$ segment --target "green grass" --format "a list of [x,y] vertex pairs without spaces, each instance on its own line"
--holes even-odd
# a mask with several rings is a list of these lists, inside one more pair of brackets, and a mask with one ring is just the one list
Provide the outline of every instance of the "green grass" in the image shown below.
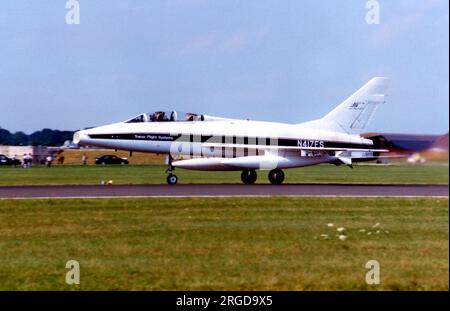
[[[115,184],[152,184],[165,183],[166,174],[165,173],[166,167],[159,165],[132,165],[128,166],[60,166],[49,169],[45,167],[34,167],[30,169],[0,167],[0,185],[27,185],[50,184],[98,184],[102,181],[113,180]],[[287,183],[364,183],[381,184],[402,183],[425,184],[448,184],[448,162],[447,164],[422,166],[400,165],[381,166],[369,165],[359,165],[351,169],[345,166],[323,165],[285,170]],[[240,183],[240,172],[207,172],[183,170],[179,169],[176,172],[180,183]],[[258,171],[258,183],[268,183],[266,171]]]
[[[72,200],[0,200],[0,290],[242,290],[449,290],[449,254],[448,199],[370,198],[279,198],[156,199]],[[81,284],[76,286],[65,285],[65,262],[71,259],[79,260],[81,267]],[[381,285],[369,285],[365,284],[366,262],[372,259],[379,261],[381,268]],[[335,237],[337,227],[346,227],[347,240],[341,241]],[[330,239],[322,239],[321,234],[327,234]],[[371,227],[380,222],[376,229]]]

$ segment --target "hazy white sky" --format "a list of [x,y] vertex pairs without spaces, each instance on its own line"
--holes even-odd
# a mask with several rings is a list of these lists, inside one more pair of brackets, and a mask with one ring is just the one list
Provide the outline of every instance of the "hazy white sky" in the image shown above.
[[381,18],[379,25],[367,25],[365,18],[367,12],[365,0],[337,1],[188,0],[151,1],[147,0],[80,0],[81,25],[65,24],[66,0],[3,0],[0,5],[0,126],[9,130],[30,132],[43,128],[71,130],[124,120],[142,112],[174,109],[215,115],[296,123],[321,117],[374,76],[390,76],[392,81],[387,104],[381,107],[372,122],[371,130],[389,132],[443,133],[449,130],[449,0],[380,0]]

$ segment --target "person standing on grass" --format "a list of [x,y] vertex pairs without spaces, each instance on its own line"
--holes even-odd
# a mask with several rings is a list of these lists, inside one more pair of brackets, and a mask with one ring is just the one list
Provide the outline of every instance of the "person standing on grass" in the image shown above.
[[87,165],[87,160],[88,158],[85,153],[84,155],[83,153],[82,158],[82,163],[84,166]]
[[24,153],[23,158],[22,164],[23,168],[27,168],[27,162],[28,164],[27,159],[27,154],[25,154]]
[[53,159],[51,155],[49,155],[46,157],[46,162],[48,168],[49,166],[49,169],[52,165],[52,163]]
[[32,162],[33,158],[31,153],[29,153],[27,159],[27,165],[30,169],[32,165]]

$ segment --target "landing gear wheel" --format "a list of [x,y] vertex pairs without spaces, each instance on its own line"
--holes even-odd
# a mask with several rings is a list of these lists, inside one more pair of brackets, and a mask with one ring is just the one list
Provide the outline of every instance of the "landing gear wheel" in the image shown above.
[[168,175],[166,179],[166,180],[169,185],[173,185],[177,183],[178,179],[178,177],[177,176],[173,174],[174,168],[172,165],[172,161],[173,159],[169,154],[167,160],[167,161],[169,165],[168,170],[167,168],[166,172]]
[[175,175],[171,174],[167,176],[167,180],[166,178],[168,184],[173,185],[177,183],[178,179],[179,178]]
[[257,178],[257,173],[254,171],[256,170],[243,170],[241,174],[241,179],[244,184],[254,184]]
[[285,176],[284,172],[280,169],[275,169],[270,171],[268,177],[270,182],[275,185],[279,185],[283,183]]

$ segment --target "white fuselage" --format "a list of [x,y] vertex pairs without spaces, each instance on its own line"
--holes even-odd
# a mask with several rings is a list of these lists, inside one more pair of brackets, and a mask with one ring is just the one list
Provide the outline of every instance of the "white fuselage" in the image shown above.
[[[283,168],[298,167],[336,161],[335,152],[329,151],[330,146],[344,146],[352,148],[370,148],[373,142],[356,135],[352,135],[309,128],[300,124],[287,124],[270,122],[227,119],[229,120],[209,121],[153,122],[129,123],[117,123],[77,132],[74,137],[74,142],[86,145],[115,149],[165,154],[169,154],[173,158],[186,160],[175,162],[175,166],[189,169],[208,170],[232,170],[268,168]],[[308,152],[299,150],[298,146],[315,149]],[[247,148],[255,145],[259,148]]]

